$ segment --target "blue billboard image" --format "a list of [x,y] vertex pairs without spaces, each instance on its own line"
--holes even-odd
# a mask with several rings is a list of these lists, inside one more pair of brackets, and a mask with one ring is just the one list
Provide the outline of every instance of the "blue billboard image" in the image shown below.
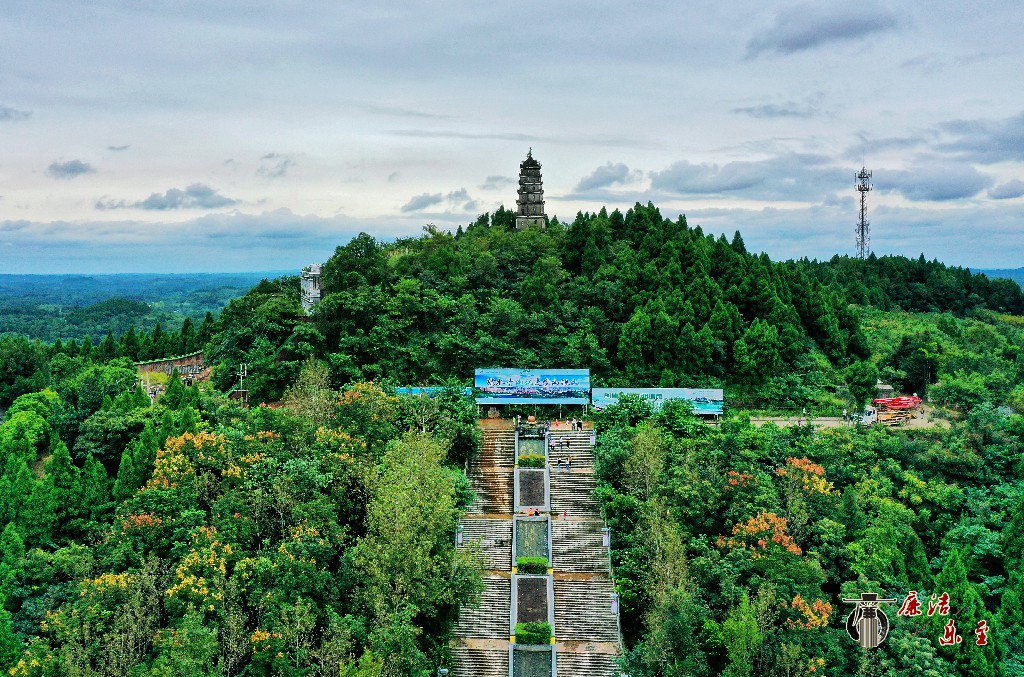
[[475,370],[475,387],[479,393],[476,404],[590,404],[590,373],[588,369],[538,369],[532,370],[492,368]]
[[694,413],[701,415],[722,415],[724,407],[724,391],[720,389],[660,388],[593,388],[592,393],[592,402],[595,409],[602,409],[615,404],[619,397],[627,394],[636,395],[650,402],[655,409],[659,409],[664,401],[672,399],[682,399],[687,400],[691,403]]

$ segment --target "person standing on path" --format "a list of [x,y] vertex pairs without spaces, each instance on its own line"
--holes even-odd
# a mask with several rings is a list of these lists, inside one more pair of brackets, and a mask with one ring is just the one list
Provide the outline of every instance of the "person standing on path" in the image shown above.
[[567,459],[566,465],[567,471],[571,471],[572,456],[570,454]]

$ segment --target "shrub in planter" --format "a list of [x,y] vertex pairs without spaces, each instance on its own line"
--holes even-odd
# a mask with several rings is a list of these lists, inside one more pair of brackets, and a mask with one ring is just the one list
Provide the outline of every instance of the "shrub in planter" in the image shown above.
[[549,645],[552,633],[551,625],[546,622],[530,622],[526,623],[517,623],[515,634],[517,644],[532,645]]
[[517,558],[517,569],[518,573],[531,574],[546,574],[548,566],[548,561],[546,557],[532,557],[522,556]]
[[518,462],[520,467],[533,468],[544,468],[546,461],[544,454],[527,454],[519,457]]

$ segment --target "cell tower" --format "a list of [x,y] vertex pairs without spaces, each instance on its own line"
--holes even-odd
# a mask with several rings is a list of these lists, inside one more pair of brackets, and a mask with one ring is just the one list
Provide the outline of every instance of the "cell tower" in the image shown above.
[[856,242],[857,256],[862,259],[866,259],[870,253],[870,232],[869,223],[867,219],[866,196],[868,192],[872,190],[872,186],[869,181],[872,176],[872,172],[868,172],[862,165],[861,171],[856,175],[857,183],[857,189],[860,193],[860,207],[859,218],[856,231]]

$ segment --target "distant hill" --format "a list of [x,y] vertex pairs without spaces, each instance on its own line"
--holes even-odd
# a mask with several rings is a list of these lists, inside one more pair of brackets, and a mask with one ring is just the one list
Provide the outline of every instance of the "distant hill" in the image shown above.
[[973,272],[983,273],[991,278],[1001,278],[1013,280],[1024,288],[1024,267],[1015,269],[978,269]]
[[109,330],[120,336],[133,324],[139,329],[149,331],[158,321],[169,327],[179,327],[187,316],[198,322],[209,312],[218,313],[231,299],[242,295],[265,278],[275,278],[281,275],[281,270],[251,273],[64,275],[0,275],[0,334],[19,334],[46,342],[82,338],[88,334],[99,341]]

